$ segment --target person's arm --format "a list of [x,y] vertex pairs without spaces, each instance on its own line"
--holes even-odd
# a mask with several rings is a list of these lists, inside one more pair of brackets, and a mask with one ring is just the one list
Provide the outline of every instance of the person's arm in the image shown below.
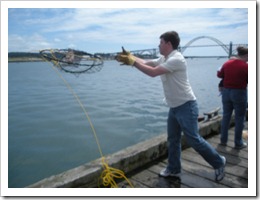
[[145,74],[149,76],[154,77],[170,72],[170,71],[165,68],[161,66],[155,66],[155,63],[147,61],[146,61],[131,54],[127,52],[123,49],[123,53],[117,55],[116,58],[117,61],[127,65],[133,66],[135,67]]
[[155,77],[169,72],[166,68],[159,66],[154,67],[147,65],[147,63],[140,62],[137,60],[136,60],[133,65],[135,67],[142,72],[147,75],[153,77]]
[[223,66],[221,69],[217,71],[217,77],[222,78],[224,78],[224,73]]
[[131,54],[131,55],[135,60],[137,62],[142,63],[146,63],[147,61],[143,59],[138,57]]

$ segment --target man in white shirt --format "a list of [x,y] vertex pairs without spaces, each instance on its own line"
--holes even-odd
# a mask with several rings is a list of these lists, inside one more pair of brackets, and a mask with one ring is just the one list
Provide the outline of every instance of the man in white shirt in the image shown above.
[[187,74],[187,64],[185,59],[181,53],[177,51],[180,41],[178,33],[174,31],[170,31],[161,35],[160,38],[159,50],[162,57],[148,61],[141,59],[124,50],[116,57],[117,61],[127,65],[132,65],[142,72],[152,77],[161,76],[166,103],[170,109],[169,111],[167,124],[168,142],[168,166],[160,172],[160,176],[166,177],[171,176],[179,176],[181,172],[181,133],[183,132],[187,139],[188,144],[198,152],[215,170],[215,181],[221,181],[224,177],[226,172],[224,172],[226,160],[224,156],[219,155],[217,151],[205,140],[199,135],[198,120],[198,107],[196,99],[189,82]]

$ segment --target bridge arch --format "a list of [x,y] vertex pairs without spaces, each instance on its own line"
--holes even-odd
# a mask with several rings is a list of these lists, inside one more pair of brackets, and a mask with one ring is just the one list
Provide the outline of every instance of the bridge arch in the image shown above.
[[141,55],[146,55],[144,54],[153,55],[154,54],[153,49],[150,50],[146,49],[147,50],[143,50],[138,53]]
[[198,40],[206,38],[211,40],[215,42],[224,49],[225,52],[229,55],[230,55],[230,51],[228,47],[223,43],[219,40],[213,37],[207,36],[201,36],[197,37],[188,42],[185,46],[181,47],[181,51],[182,53],[194,42]]
[[148,49],[138,50],[132,51],[130,52],[137,56],[155,58],[157,55],[158,50],[155,48],[153,49]]

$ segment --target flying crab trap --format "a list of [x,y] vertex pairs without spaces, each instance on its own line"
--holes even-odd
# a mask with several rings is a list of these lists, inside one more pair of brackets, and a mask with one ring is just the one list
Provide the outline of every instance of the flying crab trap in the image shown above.
[[62,70],[66,72],[75,74],[86,73],[93,73],[97,72],[101,70],[103,66],[103,62],[102,58],[97,55],[88,53],[87,52],[71,49],[46,49],[39,52],[42,58],[47,61],[51,62],[57,67]]

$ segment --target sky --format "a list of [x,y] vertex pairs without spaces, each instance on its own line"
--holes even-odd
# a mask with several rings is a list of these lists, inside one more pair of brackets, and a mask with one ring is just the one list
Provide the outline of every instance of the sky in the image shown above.
[[[193,39],[200,36],[209,36],[217,39],[225,44],[248,44],[248,8],[8,8],[8,52],[24,51],[34,52],[42,49],[55,48],[72,48],[86,51],[90,53],[108,53],[119,52],[122,45],[128,50],[135,50],[157,48],[159,43],[159,38],[161,34],[167,31],[174,30],[179,33],[181,40],[181,46],[183,46]],[[226,55],[225,51],[220,47],[201,47],[199,48],[188,48],[185,54],[200,55]],[[192,45],[218,45],[210,39],[201,39],[194,42]]]

